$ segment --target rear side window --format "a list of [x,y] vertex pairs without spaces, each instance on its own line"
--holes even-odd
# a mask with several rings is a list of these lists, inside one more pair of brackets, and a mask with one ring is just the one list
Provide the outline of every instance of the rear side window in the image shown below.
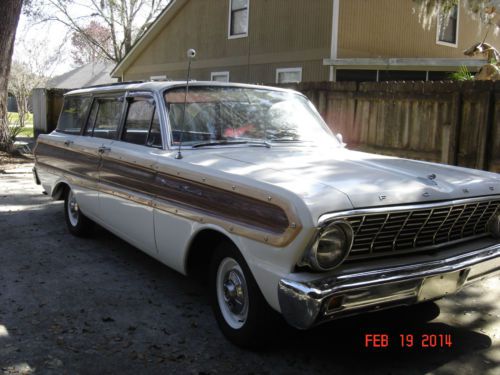
[[82,126],[85,120],[86,115],[91,101],[91,97],[71,96],[66,96],[64,100],[63,108],[61,112],[56,130],[60,132],[71,134],[79,134]]
[[95,137],[110,139],[115,139],[121,118],[123,103],[121,96],[120,98],[99,98],[94,100],[85,132],[85,135],[91,135]]
[[154,102],[150,99],[144,98],[136,98],[128,105],[127,115],[124,127],[122,139],[123,141],[140,145],[146,145],[152,147],[162,147],[160,126],[157,113]]

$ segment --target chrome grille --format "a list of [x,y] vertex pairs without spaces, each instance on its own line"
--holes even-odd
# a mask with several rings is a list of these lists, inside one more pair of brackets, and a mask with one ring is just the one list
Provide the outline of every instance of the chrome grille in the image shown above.
[[387,255],[405,252],[410,252],[429,249],[486,235],[487,231],[487,223],[492,216],[500,206],[500,199],[467,202],[462,204],[438,205],[421,209],[412,207],[411,210],[403,210],[369,213],[345,217],[354,230],[354,242],[348,259],[363,258],[380,255]]

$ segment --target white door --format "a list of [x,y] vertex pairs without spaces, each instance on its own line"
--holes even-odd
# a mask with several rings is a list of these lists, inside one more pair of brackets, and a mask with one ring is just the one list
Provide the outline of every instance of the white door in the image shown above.
[[101,218],[108,228],[140,249],[152,255],[156,255],[156,248],[152,201],[152,187],[155,181],[156,171],[154,167],[158,158],[157,151],[162,147],[160,127],[155,104],[151,96],[146,93],[139,94],[129,94],[126,100],[126,106],[123,125],[118,140],[111,145],[110,149],[103,152],[99,175],[100,191],[99,198]]

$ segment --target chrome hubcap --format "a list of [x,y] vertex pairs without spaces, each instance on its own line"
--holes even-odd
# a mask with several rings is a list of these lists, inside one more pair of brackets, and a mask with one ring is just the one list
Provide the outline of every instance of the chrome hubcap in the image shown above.
[[222,314],[227,323],[233,328],[237,329],[242,327],[245,323],[248,316],[248,309],[249,303],[248,292],[245,278],[242,270],[239,264],[232,258],[224,258],[221,262],[218,268],[217,277],[217,294],[219,306]]
[[224,276],[225,280],[223,286],[224,295],[224,299],[230,310],[235,314],[239,314],[243,311],[245,304],[245,296],[243,290],[241,277],[238,271],[232,270]]
[[69,219],[72,225],[75,226],[78,224],[79,211],[79,207],[77,202],[72,191],[69,192],[68,201],[68,213]]

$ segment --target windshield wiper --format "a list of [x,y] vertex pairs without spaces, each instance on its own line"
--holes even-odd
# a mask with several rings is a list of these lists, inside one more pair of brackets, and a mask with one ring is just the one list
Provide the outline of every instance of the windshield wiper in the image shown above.
[[247,144],[251,146],[262,146],[268,148],[272,147],[271,146],[268,142],[264,141],[247,141],[249,140],[242,141],[244,140],[238,141],[230,141],[224,140],[226,141],[217,141],[205,142],[199,143],[192,145],[192,148],[196,148],[208,146],[230,145]]
[[297,139],[271,139],[270,141],[274,143],[299,143],[308,142],[303,140]]

